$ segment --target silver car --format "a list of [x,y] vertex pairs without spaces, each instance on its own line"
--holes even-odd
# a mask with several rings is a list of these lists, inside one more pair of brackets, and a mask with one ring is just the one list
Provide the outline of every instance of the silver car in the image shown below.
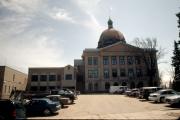
[[151,93],[149,97],[149,101],[150,100],[157,102],[165,102],[165,98],[171,96],[177,95],[177,92],[171,89],[162,89],[164,90],[160,90],[154,93]]
[[176,105],[176,104],[180,105],[180,95],[176,95],[172,96],[166,97],[166,99],[165,99],[168,104],[172,105]]

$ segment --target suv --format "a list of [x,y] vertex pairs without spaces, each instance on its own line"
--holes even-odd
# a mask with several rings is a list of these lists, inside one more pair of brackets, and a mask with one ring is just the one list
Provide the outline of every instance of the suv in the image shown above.
[[10,120],[21,119],[25,119],[26,117],[25,109],[21,102],[14,101],[14,102],[10,100],[0,100],[0,120]]
[[148,98],[151,92],[152,93],[153,93],[157,91],[163,89],[160,87],[143,87],[139,89],[141,90],[140,91],[139,98],[149,100],[149,98]]

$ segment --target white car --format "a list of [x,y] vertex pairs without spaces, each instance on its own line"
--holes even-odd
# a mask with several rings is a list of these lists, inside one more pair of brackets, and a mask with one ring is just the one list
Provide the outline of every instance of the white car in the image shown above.
[[154,93],[151,93],[149,96],[149,100],[157,102],[165,102],[165,98],[170,96],[177,95],[177,92],[171,89],[162,89],[164,90],[160,90]]
[[166,97],[166,102],[171,105],[174,105],[179,104],[180,106],[180,95],[176,95],[172,96]]

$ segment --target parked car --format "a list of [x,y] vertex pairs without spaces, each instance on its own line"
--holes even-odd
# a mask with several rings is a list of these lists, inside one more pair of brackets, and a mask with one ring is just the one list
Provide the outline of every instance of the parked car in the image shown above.
[[46,115],[44,116],[50,115],[57,112],[57,111],[61,109],[61,106],[59,102],[54,102],[47,98],[34,98],[31,100],[26,104],[25,103],[26,111],[27,115],[40,114]]
[[60,90],[54,90],[50,93],[53,94],[57,94],[63,96],[61,97],[66,97],[70,99],[71,102],[69,103],[74,103],[74,100],[78,98],[77,97],[76,93],[68,89],[62,89]]
[[21,102],[19,101],[4,100],[0,100],[0,120],[8,120],[21,119],[25,119],[26,117],[25,109]]
[[128,89],[125,91],[125,95],[130,96],[132,89]]
[[139,95],[139,89],[135,88],[134,89],[133,88],[129,94],[129,96],[134,97],[140,96]]
[[55,102],[61,102],[59,103],[63,106],[61,107],[64,107],[64,105],[68,105],[70,103],[70,99],[65,97],[63,97],[60,95],[50,95],[46,96],[46,97]]
[[180,105],[180,94],[176,95],[175,95],[167,97],[165,99],[166,102],[171,105]]
[[154,93],[151,93],[149,97],[149,101],[150,100],[157,102],[165,102],[165,98],[169,96],[177,95],[177,92],[171,89],[162,89],[164,90],[160,90]]
[[148,98],[151,92],[152,93],[153,93],[157,91],[163,89],[160,87],[142,87],[141,89],[140,87],[139,97],[140,99],[144,99],[149,100],[149,98]]

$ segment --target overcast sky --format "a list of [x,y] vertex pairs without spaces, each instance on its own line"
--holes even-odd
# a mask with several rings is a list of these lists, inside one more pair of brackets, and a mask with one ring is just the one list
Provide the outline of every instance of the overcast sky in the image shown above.
[[96,48],[100,35],[107,27],[107,23],[109,16],[110,16],[114,23],[114,28],[120,31],[124,34],[127,43],[132,43],[133,39],[137,37],[144,38],[150,37],[151,38],[157,38],[158,45],[166,49],[166,55],[162,61],[168,62],[159,65],[160,70],[167,76],[167,72],[170,68],[173,46],[173,41],[178,39],[177,17],[174,15],[180,11],[180,0],[0,0],[0,65],[6,65],[16,69],[28,73],[28,67],[33,67],[64,66],[68,64],[73,65],[74,59],[81,58],[82,53],[85,48]]

